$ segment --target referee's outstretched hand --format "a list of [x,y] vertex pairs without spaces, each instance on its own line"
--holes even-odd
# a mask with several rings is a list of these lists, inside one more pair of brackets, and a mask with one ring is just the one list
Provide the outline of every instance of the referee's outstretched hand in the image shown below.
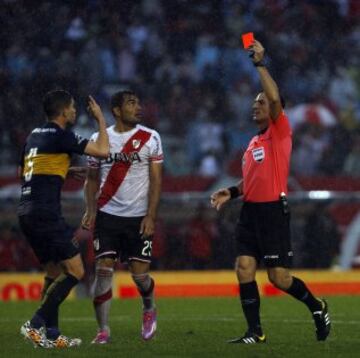
[[255,63],[262,61],[264,57],[265,50],[261,43],[259,41],[255,40],[254,40],[253,44],[249,47],[248,51],[252,54],[252,61]]
[[211,206],[217,210],[220,210],[223,205],[228,201],[232,198],[231,197],[229,189],[225,188],[222,188],[215,192],[211,195]]

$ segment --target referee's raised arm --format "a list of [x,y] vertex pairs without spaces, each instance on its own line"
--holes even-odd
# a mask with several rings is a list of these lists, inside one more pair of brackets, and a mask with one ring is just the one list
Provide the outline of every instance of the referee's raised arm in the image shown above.
[[259,41],[254,40],[254,42],[249,48],[254,66],[255,66],[259,74],[262,87],[265,94],[269,101],[270,111],[270,118],[274,121],[278,118],[282,110],[282,105],[278,87],[276,83],[271,76],[267,69],[265,65],[264,60],[265,49]]

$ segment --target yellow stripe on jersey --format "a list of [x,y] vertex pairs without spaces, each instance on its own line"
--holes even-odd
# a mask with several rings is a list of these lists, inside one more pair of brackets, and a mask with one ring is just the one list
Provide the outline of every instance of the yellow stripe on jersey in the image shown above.
[[25,156],[23,175],[25,176],[30,174],[30,175],[58,175],[65,179],[70,165],[70,159],[69,155],[65,153],[59,154],[41,154],[31,155]]

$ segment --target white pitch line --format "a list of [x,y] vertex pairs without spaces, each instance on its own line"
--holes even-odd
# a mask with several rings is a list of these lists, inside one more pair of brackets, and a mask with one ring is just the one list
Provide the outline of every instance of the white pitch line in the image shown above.
[[[222,317],[218,316],[214,317],[209,316],[207,317],[170,317],[165,315],[159,317],[159,321],[181,321],[188,322],[195,321],[214,322],[218,321],[227,322],[239,321],[240,317]],[[269,322],[292,323],[312,323],[311,319],[306,320],[304,319],[262,319],[263,322]],[[91,317],[63,317],[65,318],[59,318],[63,321],[68,322],[95,322],[95,318]],[[344,325],[360,325],[360,320],[331,320],[331,323],[335,324]],[[134,319],[133,316],[111,316],[109,321],[131,321]],[[14,322],[14,319],[6,318],[0,318],[0,323]],[[21,322],[25,320],[15,319],[16,321]]]

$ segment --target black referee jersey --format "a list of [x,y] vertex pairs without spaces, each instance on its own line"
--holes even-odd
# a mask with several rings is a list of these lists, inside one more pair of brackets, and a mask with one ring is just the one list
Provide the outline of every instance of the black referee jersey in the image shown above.
[[61,215],[61,189],[69,168],[72,153],[83,154],[88,141],[67,129],[63,129],[55,123],[50,121],[46,123],[41,127],[34,129],[28,137],[24,146],[20,164],[22,171],[22,183],[20,203],[18,207],[18,216],[43,213]]

